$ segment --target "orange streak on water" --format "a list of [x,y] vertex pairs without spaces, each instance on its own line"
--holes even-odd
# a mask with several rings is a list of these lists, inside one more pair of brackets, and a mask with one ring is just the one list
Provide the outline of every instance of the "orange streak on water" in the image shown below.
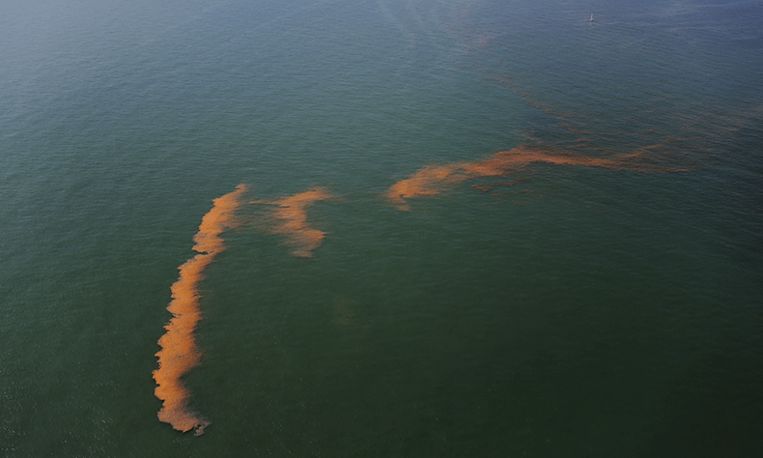
[[329,199],[333,196],[324,188],[316,187],[309,190],[276,200],[272,202],[275,206],[274,215],[276,222],[273,232],[285,235],[293,248],[292,255],[299,257],[311,257],[313,251],[322,243],[326,232],[310,227],[307,221],[307,208],[315,202]]
[[155,396],[164,402],[157,415],[160,421],[168,423],[176,430],[186,432],[194,428],[197,435],[202,434],[208,422],[188,409],[190,393],[182,381],[183,376],[199,363],[200,355],[194,335],[194,331],[201,317],[198,287],[205,269],[224,248],[221,233],[235,224],[234,214],[239,205],[239,198],[246,190],[246,186],[240,183],[234,191],[214,199],[212,208],[204,215],[194,239],[193,250],[199,253],[178,267],[180,277],[171,287],[172,299],[167,308],[173,316],[165,327],[165,333],[158,341],[161,350],[156,353],[159,367],[153,371],[153,377],[156,382]]
[[410,176],[393,184],[386,193],[387,198],[402,210],[409,210],[407,199],[421,197],[434,196],[455,185],[471,179],[483,177],[497,177],[504,176],[510,172],[534,163],[543,163],[555,165],[566,165],[631,170],[658,171],[677,171],[637,161],[649,147],[643,149],[609,158],[573,155],[564,153],[557,153],[521,146],[507,151],[501,151],[483,160],[470,162],[459,162],[448,164],[426,166]]

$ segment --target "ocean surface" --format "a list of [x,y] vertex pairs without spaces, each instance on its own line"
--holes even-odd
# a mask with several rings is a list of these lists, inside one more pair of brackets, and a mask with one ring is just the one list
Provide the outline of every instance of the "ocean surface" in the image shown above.
[[[209,457],[763,457],[763,4],[758,0],[134,0],[3,0],[0,4],[0,389],[0,457]],[[247,186],[234,220],[221,236],[225,244],[197,282],[200,320],[194,334],[201,360],[181,380],[189,392],[188,407],[210,422],[203,437],[180,433],[156,417],[161,405],[152,376],[179,266],[193,256],[194,234],[215,200],[241,184]],[[317,188],[331,197],[312,202],[303,215],[280,225],[271,208],[294,209],[282,200]],[[499,151],[534,151],[546,159],[489,173],[486,167]],[[394,183],[411,184],[429,172],[441,173],[420,193],[397,198]],[[307,230],[319,231],[309,247],[294,239]]]

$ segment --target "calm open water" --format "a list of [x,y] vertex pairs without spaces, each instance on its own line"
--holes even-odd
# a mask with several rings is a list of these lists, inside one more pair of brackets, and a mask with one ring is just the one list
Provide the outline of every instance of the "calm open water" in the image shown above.
[[[763,258],[763,4],[755,0],[448,0],[219,0],[119,1],[3,0],[0,4],[0,370],[0,456],[545,457],[763,457]],[[186,378],[192,408],[213,422],[203,437],[179,433],[157,420],[152,373],[177,267],[192,255],[192,238],[214,199],[240,184],[249,184],[251,198],[276,199],[322,185],[337,197],[309,208],[309,224],[328,233],[311,259],[293,257],[283,237],[263,229],[257,213],[244,210],[240,226],[224,234],[227,249],[210,265],[200,286],[203,318],[196,333],[203,360]],[[533,145],[577,155],[604,157],[640,150],[683,173],[646,172],[538,164],[515,171],[484,193],[470,185],[496,183],[482,178],[453,186],[437,196],[410,200],[410,211],[401,211],[383,197],[389,186],[429,164],[479,160],[519,145]]]

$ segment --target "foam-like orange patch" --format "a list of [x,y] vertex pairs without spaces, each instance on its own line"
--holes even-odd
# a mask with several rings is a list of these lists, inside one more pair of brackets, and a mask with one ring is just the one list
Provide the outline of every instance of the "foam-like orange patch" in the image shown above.
[[279,199],[272,202],[276,207],[274,211],[275,224],[272,232],[286,236],[289,243],[292,247],[292,255],[299,257],[311,257],[313,252],[322,242],[325,237],[325,232],[310,226],[307,220],[307,208],[315,202],[329,199],[333,196],[324,188],[316,187],[306,191]]

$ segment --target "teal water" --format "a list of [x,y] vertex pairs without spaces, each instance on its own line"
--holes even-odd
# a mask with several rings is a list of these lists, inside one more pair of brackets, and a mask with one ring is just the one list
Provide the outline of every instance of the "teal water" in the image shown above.
[[[0,266],[0,456],[480,456],[665,456],[750,457],[763,455],[763,315],[761,311],[763,204],[763,4],[748,0],[544,1],[465,0],[107,1],[6,0],[0,4]],[[213,423],[201,438],[180,434],[157,420],[152,373],[177,267],[191,255],[192,237],[213,199],[247,183],[252,197],[272,199],[324,185],[339,198],[314,204],[309,223],[328,234],[311,259],[294,258],[282,237],[263,231],[254,214],[225,235],[227,250],[212,263],[201,286],[203,319],[196,333],[204,360],[186,378],[193,406]],[[510,175],[518,184],[482,194],[465,183],[434,198],[412,199],[410,212],[401,212],[383,198],[388,186],[428,164],[475,160],[526,143],[578,154],[608,156],[652,145],[661,162],[688,169],[683,173],[657,173],[536,165]]]

